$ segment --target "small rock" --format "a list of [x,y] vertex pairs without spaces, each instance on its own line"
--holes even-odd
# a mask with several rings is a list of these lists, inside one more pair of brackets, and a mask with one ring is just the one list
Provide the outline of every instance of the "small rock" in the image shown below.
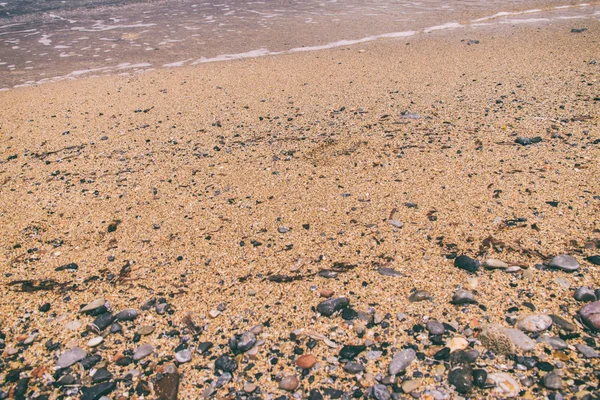
[[68,263],[70,264],[63,265],[56,268],[55,267],[55,271],[59,271],[58,272],[66,270],[73,271],[78,270],[79,266],[75,263]]
[[548,315],[550,316],[554,324],[560,328],[568,332],[574,332],[576,329],[575,325],[560,316],[553,314]]
[[477,303],[472,292],[469,291],[464,289],[458,289],[453,296],[451,303],[456,305],[471,304]]
[[188,349],[184,349],[177,352],[176,351],[175,357],[176,361],[180,363],[186,363],[192,360],[192,354],[190,350]]
[[505,269],[509,267],[505,262],[499,260],[493,259],[487,259],[484,263],[484,267],[491,269]]
[[558,337],[554,337],[546,335],[542,335],[537,338],[537,342],[539,343],[543,343],[547,344],[554,349],[558,350],[562,350],[568,348],[568,344],[563,340]]
[[423,290],[417,290],[410,295],[409,300],[411,302],[418,302],[432,299],[432,296],[427,291]]
[[299,382],[298,378],[294,375],[289,375],[287,376],[286,376],[280,381],[279,386],[280,389],[288,391],[293,391],[299,386]]
[[96,309],[105,305],[106,302],[105,302],[104,298],[99,298],[89,303],[85,306],[79,310],[79,313],[83,313],[95,310]]
[[459,255],[454,261],[454,265],[459,268],[467,271],[472,273],[477,272],[481,264],[481,262],[477,260],[471,258],[465,255]]
[[596,297],[595,292],[585,286],[584,286],[577,289],[574,294],[574,298],[578,301],[585,302],[593,302],[597,300]]
[[362,372],[366,369],[365,368],[362,364],[355,362],[350,362],[345,365],[344,366],[344,370],[348,373],[353,374],[357,374]]
[[48,312],[50,310],[51,306],[51,304],[49,303],[45,303],[37,308],[41,312]]
[[244,392],[249,394],[254,392],[257,388],[257,385],[256,385],[252,383],[245,383],[243,387]]
[[446,345],[450,350],[452,352],[459,350],[463,350],[467,348],[469,344],[469,343],[465,338],[461,337],[453,337]]
[[428,332],[432,335],[442,335],[445,331],[443,324],[435,320],[429,320],[426,325],[426,328]]
[[313,367],[317,361],[314,355],[310,354],[307,354],[300,357],[296,360],[296,364],[301,368],[305,369],[309,369]]
[[391,362],[389,367],[389,371],[390,375],[395,376],[400,372],[405,370],[412,362],[416,357],[416,352],[412,349],[405,349],[395,354]]
[[569,255],[563,254],[564,255],[559,255],[555,257],[547,264],[549,267],[559,269],[567,272],[571,272],[579,269],[580,265],[575,258]]
[[473,376],[473,381],[474,385],[480,388],[484,387],[486,383],[488,374],[485,370],[481,369],[475,369],[472,374]]
[[209,314],[211,318],[215,318],[221,314],[222,313],[218,310],[214,309],[209,311]]
[[421,381],[415,379],[413,380],[407,380],[402,383],[401,388],[404,393],[410,393],[418,389],[420,385]]
[[479,336],[479,339],[484,346],[496,354],[515,354],[515,345],[506,331],[505,328],[497,324],[492,324],[483,328]]
[[109,312],[102,314],[95,319],[88,327],[93,331],[99,334],[112,324],[114,320],[114,316]]
[[117,386],[115,382],[106,382],[87,388],[82,388],[83,393],[79,400],[97,400],[115,390]]
[[115,320],[118,321],[132,321],[137,318],[138,314],[137,310],[131,309],[126,309],[122,311],[115,315]]
[[586,358],[599,358],[600,354],[595,350],[591,347],[581,343],[575,345],[575,348]]
[[594,255],[586,258],[586,260],[593,264],[598,265],[600,265],[600,255]]
[[542,138],[538,136],[538,137],[529,138],[525,137],[517,137],[517,138],[514,142],[523,146],[527,146],[533,144],[538,143],[542,141]]
[[326,300],[318,304],[317,309],[318,312],[323,315],[329,317],[335,313],[335,312],[345,308],[349,305],[350,302],[348,298],[344,297],[334,298]]
[[74,331],[79,329],[82,325],[81,321],[77,320],[75,320],[67,323],[65,326],[66,329]]
[[339,353],[340,358],[346,360],[350,361],[352,360],[362,352],[366,350],[366,346],[362,345],[346,345],[344,346],[343,346]]
[[488,379],[496,385],[492,392],[503,397],[517,397],[521,389],[519,383],[512,377],[506,373],[493,373],[488,375]]
[[403,223],[401,221],[393,219],[391,219],[387,221],[390,225],[396,228],[401,228],[403,227]]
[[385,385],[381,384],[377,384],[373,386],[372,391],[372,396],[377,400],[390,400],[391,396],[389,391]]
[[325,298],[329,298],[334,294],[334,290],[333,290],[329,288],[324,288],[320,290],[319,293],[320,296]]
[[528,336],[521,331],[517,329],[509,328],[505,328],[505,332],[515,346],[525,352],[532,351],[535,347],[535,342]]
[[155,328],[154,326],[150,325],[143,325],[138,329],[137,333],[142,336],[146,336],[149,335],[154,332]]
[[149,344],[143,344],[134,351],[133,358],[134,361],[138,361],[150,355],[154,350],[153,346]]
[[600,331],[600,301],[596,301],[588,304],[583,307],[579,310],[579,314],[583,322],[590,328],[596,331]]
[[523,331],[530,332],[539,332],[548,329],[552,325],[553,321],[549,316],[541,314],[534,314],[521,318],[517,323],[517,328]]
[[87,346],[91,347],[95,347],[102,343],[103,339],[103,337],[101,336],[97,336],[91,339],[87,342]]
[[562,380],[558,373],[554,372],[551,372],[545,375],[544,375],[541,381],[543,386],[548,389],[554,390],[558,390],[562,388]]
[[216,384],[215,384],[217,388],[220,388],[224,386],[231,381],[233,377],[231,373],[227,372],[223,372],[219,377],[216,382]]
[[290,231],[290,228],[286,226],[280,226],[282,227],[278,227],[278,229],[277,229],[279,233],[284,234]]
[[468,393],[472,389],[473,385],[473,378],[471,369],[468,367],[458,367],[449,372],[448,377],[448,382],[455,387],[457,392],[464,394]]
[[157,379],[154,383],[154,389],[156,393],[158,400],[176,400],[178,397],[178,391],[180,379],[179,373],[175,369],[174,372],[166,373],[161,375],[161,379]]
[[220,355],[215,362],[215,370],[220,370],[226,372],[232,372],[236,370],[238,366],[237,362],[232,358],[226,355]]
[[399,277],[404,275],[400,272],[392,268],[379,268],[378,271],[380,275],[391,277]]
[[80,348],[76,347],[63,353],[59,358],[56,363],[56,367],[61,369],[66,368],[85,358],[87,356],[87,352]]
[[244,352],[245,352],[251,349],[255,344],[257,340],[256,341],[256,336],[251,332],[244,332],[239,339],[235,344],[235,351]]
[[105,367],[98,369],[94,375],[93,374],[92,381],[94,383],[100,383],[111,379],[113,375],[108,371],[109,370]]

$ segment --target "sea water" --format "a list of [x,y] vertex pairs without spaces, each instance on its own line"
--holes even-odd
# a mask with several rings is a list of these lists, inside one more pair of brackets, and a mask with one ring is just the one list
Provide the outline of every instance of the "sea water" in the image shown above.
[[464,29],[473,30],[474,38],[478,27],[512,24],[544,24],[559,19],[572,19],[575,28],[579,20],[600,20],[600,4],[563,0],[538,1],[524,0],[268,0],[261,1],[223,0],[0,0],[0,90],[86,76],[109,74],[135,74],[158,68],[173,68],[195,64],[316,50],[364,43],[375,40],[395,39],[447,30]]

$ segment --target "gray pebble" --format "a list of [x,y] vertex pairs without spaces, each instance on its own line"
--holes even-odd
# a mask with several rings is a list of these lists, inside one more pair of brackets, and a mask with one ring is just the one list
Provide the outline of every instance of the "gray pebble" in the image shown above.
[[442,335],[445,331],[443,324],[438,321],[434,320],[429,320],[426,325],[426,328],[428,332],[432,335]]
[[539,332],[548,329],[553,324],[552,318],[546,315],[542,314],[534,314],[522,318],[518,321],[517,326],[520,330],[528,332]]
[[175,355],[175,359],[180,363],[185,363],[191,361],[192,357],[192,352],[188,349],[178,351]]
[[583,307],[579,310],[579,314],[586,325],[593,330],[600,331],[600,301],[596,301],[588,304]]
[[554,337],[546,335],[542,335],[537,338],[537,342],[539,343],[543,343],[547,344],[554,349],[559,350],[567,349],[568,345],[565,341],[558,337]]
[[456,305],[469,304],[477,303],[477,302],[474,298],[474,297],[473,293],[465,289],[458,289],[453,296],[451,303]]
[[560,376],[555,372],[551,372],[547,374],[542,378],[542,384],[545,388],[553,390],[558,390],[562,388],[562,381]]
[[559,255],[555,257],[547,264],[549,267],[559,269],[567,272],[571,272],[579,269],[580,265],[575,258],[569,255],[563,254],[564,255]]
[[586,358],[599,358],[600,354],[595,350],[591,347],[581,343],[575,345],[576,349]]
[[389,367],[389,371],[390,375],[395,376],[400,372],[405,370],[412,362],[416,357],[416,352],[412,349],[405,349],[395,354],[391,362]]
[[278,232],[282,234],[286,233],[290,231],[290,228],[286,226],[282,226],[278,228]]
[[217,380],[216,385],[217,388],[220,388],[227,384],[227,383],[231,381],[232,377],[232,374],[228,372],[225,372],[221,374]]
[[131,321],[137,318],[138,314],[138,312],[134,309],[126,309],[122,311],[115,315],[115,320],[118,321]]
[[347,307],[350,302],[348,298],[343,297],[339,298],[335,298],[326,300],[318,304],[317,311],[321,314],[328,317],[334,314],[335,312]]
[[143,344],[134,351],[133,358],[136,362],[146,357],[151,354],[154,350],[152,346],[149,344]]
[[356,362],[349,362],[344,366],[344,370],[349,373],[352,374],[357,374],[364,371],[365,367],[361,364]]
[[386,386],[381,384],[376,384],[372,389],[372,396],[377,400],[390,400],[391,398],[390,392]]
[[594,291],[585,286],[584,286],[577,289],[574,294],[574,298],[578,301],[585,302],[592,302],[597,300]]
[[427,291],[423,290],[418,290],[414,292],[409,296],[409,301],[412,302],[418,302],[427,300],[431,300],[433,297]]
[[61,355],[57,361],[56,366],[57,367],[62,369],[70,366],[83,359],[87,356],[87,352],[81,348],[76,347],[65,352]]

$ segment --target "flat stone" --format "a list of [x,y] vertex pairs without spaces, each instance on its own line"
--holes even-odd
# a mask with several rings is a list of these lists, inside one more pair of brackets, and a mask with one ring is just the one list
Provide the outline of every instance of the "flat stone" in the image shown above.
[[318,312],[323,315],[329,317],[335,313],[335,312],[340,310],[346,308],[350,303],[349,299],[345,297],[341,297],[339,298],[334,298],[326,300],[318,304],[317,309]]
[[397,375],[400,372],[405,370],[412,362],[416,357],[416,352],[412,349],[405,349],[395,354],[389,366],[389,374],[393,376]]
[[576,326],[570,322],[560,316],[553,314],[548,315],[550,316],[554,324],[560,328],[568,332],[573,332],[576,330]]
[[506,334],[510,339],[515,346],[525,352],[532,351],[535,347],[535,342],[528,336],[521,331],[517,329],[511,328],[505,328],[504,330]]
[[298,378],[294,375],[287,375],[280,381],[279,386],[280,389],[288,391],[293,391],[299,386],[299,382]]
[[95,347],[102,343],[103,341],[103,337],[101,336],[97,336],[91,339],[87,342],[87,346],[91,347]]
[[102,367],[104,368],[99,368],[95,373],[92,378],[92,382],[95,383],[100,383],[111,379],[113,375],[108,370],[106,367]]
[[227,372],[223,372],[219,377],[216,382],[216,384],[215,384],[217,388],[220,388],[224,386],[231,381],[233,377],[231,373]]
[[495,394],[504,397],[512,398],[518,396],[521,389],[519,384],[513,377],[506,373],[493,373],[488,375],[488,379],[497,386],[491,391]]
[[451,303],[456,305],[471,304],[477,303],[477,302],[474,298],[474,297],[473,293],[465,289],[458,289],[454,294]]
[[540,314],[534,314],[521,318],[517,323],[517,328],[523,331],[530,332],[539,332],[548,329],[553,324],[552,318],[546,315]]
[[413,379],[415,380],[407,380],[402,383],[401,387],[404,393],[410,393],[418,389],[421,383],[419,380]]
[[116,383],[111,381],[112,382],[106,382],[87,388],[82,388],[83,393],[79,400],[98,400],[102,397],[114,391],[117,387]]
[[138,315],[138,314],[137,310],[133,309],[126,309],[122,311],[115,315],[115,320],[118,321],[132,321],[136,319]]
[[344,371],[351,374],[357,374],[363,372],[366,368],[361,364],[357,362],[348,362],[344,367]]
[[581,308],[578,312],[584,323],[590,328],[596,331],[600,331],[600,301],[596,301],[588,304]]
[[553,390],[558,390],[562,388],[562,380],[559,374],[555,372],[551,372],[545,375],[544,375],[541,381],[542,384],[545,388]]
[[153,346],[149,344],[143,344],[134,351],[133,358],[134,361],[138,361],[150,355],[154,350]]
[[362,352],[366,350],[366,346],[364,345],[344,345],[340,351],[339,354],[340,358],[348,361],[352,360]]
[[95,310],[96,309],[105,305],[106,302],[104,298],[98,298],[88,304],[79,310],[79,313],[83,313]]
[[461,337],[454,337],[448,341],[446,345],[450,350],[452,352],[459,350],[463,350],[467,348],[469,344],[469,343],[465,338]]
[[537,338],[537,342],[540,343],[544,343],[557,350],[561,350],[565,349],[569,346],[568,345],[565,341],[558,337],[554,337],[546,335],[542,335]]
[[441,335],[445,332],[445,328],[443,324],[438,321],[434,320],[429,320],[426,325],[426,328],[428,332],[432,335]]
[[155,328],[154,326],[148,325],[143,325],[145,326],[141,326],[138,330],[137,333],[142,336],[145,336],[149,335],[154,332]]
[[465,255],[459,255],[454,261],[454,266],[472,273],[477,272],[481,264],[482,263],[478,260],[473,259]]
[[161,379],[157,379],[154,383],[154,389],[159,400],[176,400],[178,397],[178,391],[180,379],[179,373],[175,372],[163,374],[161,375]]
[[579,269],[580,265],[575,258],[569,255],[563,254],[564,255],[559,255],[555,257],[547,264],[549,267],[559,269],[567,272],[571,272]]
[[61,355],[57,361],[56,366],[61,369],[66,368],[74,364],[83,359],[87,356],[87,352],[84,349],[77,347],[69,350],[65,352]]
[[277,228],[278,232],[282,234],[286,233],[290,231],[290,228],[286,226],[281,226]]
[[430,293],[424,290],[417,290],[410,295],[409,300],[411,302],[418,302],[427,300],[431,300],[433,298],[430,294]]
[[381,384],[377,384],[373,386],[372,391],[372,396],[377,400],[389,400],[391,399],[391,395],[388,389],[385,385]]
[[598,265],[600,265],[600,255],[594,255],[586,258],[586,260],[593,264]]
[[379,268],[378,271],[380,275],[391,277],[399,277],[404,275],[400,272],[392,268]]
[[448,382],[455,387],[457,392],[463,394],[470,392],[473,386],[473,378],[471,368],[467,367],[457,367],[449,372],[448,377]]
[[393,219],[391,219],[387,221],[390,225],[396,228],[401,228],[403,227],[403,223],[401,221]]
[[177,352],[176,351],[175,357],[176,361],[180,363],[186,363],[192,360],[192,354],[190,350],[188,349],[184,349]]
[[245,383],[243,387],[244,392],[249,394],[254,392],[257,388],[257,385],[252,383]]
[[300,357],[296,360],[296,364],[301,368],[305,369],[309,369],[313,367],[317,361],[314,355],[310,354],[307,354]]
[[586,358],[599,358],[600,354],[590,346],[580,343],[579,343],[575,345],[575,347],[578,351],[580,353]]
[[483,264],[486,268],[491,269],[505,269],[509,267],[505,262],[495,259],[487,259]]
[[579,287],[576,291],[575,290],[574,297],[577,301],[586,302],[593,302],[597,300],[596,297],[595,292],[593,291],[589,288],[585,286],[581,287]]

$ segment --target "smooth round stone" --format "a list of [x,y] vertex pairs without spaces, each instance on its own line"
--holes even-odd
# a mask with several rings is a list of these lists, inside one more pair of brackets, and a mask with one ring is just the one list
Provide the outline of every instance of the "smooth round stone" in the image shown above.
[[433,335],[442,335],[445,331],[443,324],[438,321],[434,320],[429,320],[426,325],[426,328],[429,333]]
[[252,393],[257,389],[257,385],[256,385],[252,383],[246,383],[243,388],[244,392],[247,393]]
[[299,382],[298,378],[294,375],[289,375],[287,376],[286,376],[280,381],[279,386],[280,389],[288,391],[293,391],[299,386]]
[[486,371],[482,369],[477,369],[473,370],[473,381],[475,385],[476,386],[482,388],[484,387],[487,380],[487,376],[488,376]]
[[543,386],[548,389],[554,390],[558,390],[562,388],[562,381],[560,376],[555,372],[551,372],[543,376],[542,381],[541,381]]
[[357,374],[362,372],[366,369],[365,368],[362,364],[355,362],[349,362],[344,366],[344,370],[348,373],[353,374]]
[[557,350],[561,350],[565,349],[569,346],[568,345],[565,341],[558,337],[554,337],[546,335],[542,335],[537,338],[537,342],[540,343],[544,343]]
[[569,289],[571,285],[571,282],[561,277],[557,277],[554,281],[562,288],[567,289]]
[[87,344],[90,347],[95,347],[102,343],[103,341],[103,337],[101,336],[96,336],[88,341]]
[[463,350],[467,348],[469,344],[469,343],[465,338],[459,337],[453,337],[446,345],[450,350],[452,352],[459,350]]
[[484,263],[484,267],[491,269],[505,269],[509,267],[505,262],[495,259],[487,259]]
[[409,296],[409,301],[412,302],[418,302],[432,299],[432,296],[427,291],[423,290],[418,290],[414,292]]
[[412,349],[405,349],[395,354],[389,366],[389,371],[390,375],[395,376],[400,372],[405,370],[412,362],[416,357],[416,352]]
[[581,343],[575,345],[575,346],[579,353],[580,353],[586,358],[599,358],[600,354],[595,350],[591,347]]
[[154,350],[153,346],[149,344],[143,344],[135,350],[133,356],[133,360],[138,361],[150,355]]
[[471,369],[467,367],[458,367],[449,372],[448,377],[448,382],[455,387],[457,392],[464,394],[468,393],[472,389],[473,385],[473,378]]
[[595,292],[585,286],[584,286],[577,289],[574,294],[574,298],[578,301],[585,302],[592,302],[597,300],[596,297]]
[[61,369],[66,368],[85,358],[87,356],[87,352],[85,350],[78,347],[69,350],[65,352],[61,355],[57,361],[56,366]]
[[227,372],[225,372],[220,375],[215,384],[217,388],[220,388],[224,386],[231,381],[233,377],[231,373]]
[[471,304],[476,303],[473,293],[467,290],[463,289],[458,289],[453,296],[451,303],[454,304],[458,305],[467,304]]
[[541,314],[533,314],[520,319],[517,323],[517,326],[520,330],[528,332],[539,332],[548,329],[553,324],[551,317]]
[[579,269],[580,265],[575,258],[569,255],[563,254],[564,255],[559,255],[553,258],[547,265],[550,267],[559,269],[567,272],[571,272]]
[[478,260],[473,259],[465,255],[459,255],[454,261],[454,265],[459,268],[467,271],[472,273],[477,272],[481,264],[482,263]]
[[517,329],[511,328],[505,328],[504,331],[509,338],[515,346],[525,352],[532,351],[535,347],[535,342],[528,336],[521,331]]
[[79,313],[82,313],[92,311],[100,307],[104,306],[106,302],[104,298],[98,298],[88,304],[79,310]]
[[192,360],[192,352],[188,349],[178,351],[175,355],[175,359],[180,363],[186,363]]
[[307,354],[300,357],[296,360],[296,364],[301,368],[305,369],[309,369],[313,367],[317,361],[314,355],[310,354]]
[[418,389],[420,385],[421,382],[418,380],[407,380],[402,383],[401,387],[404,393],[410,393]]
[[559,327],[559,328],[569,332],[574,332],[576,329],[575,325],[563,318],[559,316],[554,314],[550,314],[551,319],[552,319],[554,324]]
[[588,304],[583,307],[579,310],[579,314],[586,325],[593,330],[600,331],[600,301],[596,301]]
[[290,228],[286,226],[282,226],[277,228],[278,232],[282,234],[286,233],[290,231]]
[[349,299],[344,297],[339,298],[334,298],[326,300],[318,304],[317,309],[318,312],[323,315],[329,317],[335,313],[335,312],[347,307],[350,303]]
[[381,384],[377,384],[373,386],[372,391],[372,397],[373,397],[377,400],[389,400],[391,399],[391,395],[388,389],[385,385]]
[[140,328],[140,329],[136,332],[142,336],[146,336],[154,332],[155,328],[154,326],[149,325],[145,325],[141,327]]
[[493,373],[488,375],[488,379],[496,385],[492,392],[503,397],[513,398],[518,396],[521,389],[519,383],[512,377],[506,373]]
[[80,327],[81,329],[82,324],[79,320],[75,320],[67,323],[65,326],[66,329],[74,331],[79,329]]
[[118,321],[131,321],[137,318],[138,314],[137,310],[133,309],[126,309],[122,311],[115,315],[115,320]]

